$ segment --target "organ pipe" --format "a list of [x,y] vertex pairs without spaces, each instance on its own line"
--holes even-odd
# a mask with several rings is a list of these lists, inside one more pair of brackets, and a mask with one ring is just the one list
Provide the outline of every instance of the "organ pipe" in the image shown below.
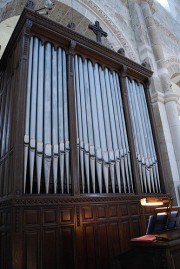
[[[132,176],[131,159],[121,94],[121,90],[118,73],[97,63],[93,64],[90,59],[84,59],[78,55],[74,55],[74,75],[76,114],[78,159],[81,193],[133,193],[134,189]],[[36,37],[32,37],[30,41],[26,104],[25,130],[24,137],[24,193],[54,193],[69,194],[71,190],[70,157],[69,129],[68,110],[66,52],[60,47],[56,49],[50,42],[43,43]],[[157,159],[153,139],[143,86],[127,78],[126,82],[133,134],[140,177],[140,181],[142,192],[159,192],[160,188]]]
[[126,82],[130,111],[133,133],[133,137],[135,142],[136,156],[138,164],[140,176],[141,191],[147,193],[156,192],[160,192],[160,186],[158,168],[158,164],[152,133],[146,100],[143,85],[134,81],[130,81],[127,77]]
[[50,42],[43,44],[37,37],[32,37],[30,41],[29,59],[27,84],[26,103],[25,131],[24,138],[24,192],[35,193],[70,193],[69,150],[68,116],[67,103],[66,52],[60,48],[56,50]]
[[[78,136],[79,160],[82,191],[88,193],[94,192],[105,193],[129,193],[133,192],[131,167],[130,166],[130,154],[129,150],[126,130],[121,130],[126,127],[125,125],[124,114],[120,107],[122,106],[121,93],[120,85],[118,81],[119,79],[117,73],[106,68],[104,69],[98,64],[93,65],[91,61],[86,59],[82,59],[79,55],[75,55],[75,78],[77,123],[78,127],[77,136]],[[94,175],[97,175],[97,181],[94,183]],[[91,148],[93,152],[89,152]]]

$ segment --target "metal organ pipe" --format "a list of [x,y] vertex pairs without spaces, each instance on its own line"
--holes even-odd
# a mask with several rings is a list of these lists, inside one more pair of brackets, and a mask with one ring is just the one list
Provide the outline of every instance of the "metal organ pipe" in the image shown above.
[[[32,37],[30,43],[28,73],[26,103],[26,109],[24,143],[24,192],[37,193],[54,193],[69,194],[71,190],[70,159],[69,134],[66,61],[66,54],[64,49],[60,48],[55,49],[53,45],[49,42],[43,44],[37,37]],[[74,75],[76,106],[77,139],[77,146],[79,157],[79,167],[81,184],[81,193],[134,193],[129,147],[120,88],[119,77],[116,72],[106,67],[104,68],[97,63],[93,64],[89,59],[85,59],[75,54],[74,64],[75,76]],[[143,86],[127,78],[126,81],[130,112],[137,159],[138,163],[142,192],[156,192],[160,191],[160,187],[157,160],[145,97]]]
[[144,173],[143,158],[143,152],[142,148],[141,137],[139,131],[138,121],[137,110],[134,99],[133,94],[133,86],[132,88],[129,80],[128,83],[128,94],[130,104],[130,108],[132,121],[134,127],[133,130],[134,136],[136,143],[135,142],[136,147],[136,151],[137,155],[139,169],[140,175],[141,185],[143,189],[143,183],[145,186],[145,191],[143,192],[147,192],[147,187],[146,178]]
[[43,110],[44,90],[43,91],[44,86],[44,47],[39,40],[40,44],[39,45],[39,56],[38,63],[39,61],[38,72],[38,83],[37,102],[37,128],[36,132],[37,138],[36,157],[36,161],[37,181],[37,193],[40,193],[41,176],[42,172],[43,151],[43,145],[44,141],[43,132]]
[[28,71],[27,89],[26,98],[26,109],[25,126],[24,144],[24,194],[26,190],[27,166],[28,159],[29,139],[29,130],[30,112],[30,105],[31,87],[32,69],[32,65],[33,47],[33,40],[31,37],[30,44],[29,56]]
[[58,155],[59,151],[58,146],[58,105],[57,86],[57,55],[56,51],[52,46],[52,139],[53,161],[52,159],[53,165],[53,177],[54,189],[54,193],[58,192],[57,191],[57,181],[58,163]]
[[[77,144],[79,148],[79,154],[81,177],[82,193],[86,192],[87,193],[95,192],[102,193],[108,193],[123,192],[128,193],[133,192],[131,167],[130,166],[130,160],[128,143],[126,130],[121,130],[125,128],[125,123],[123,111],[120,107],[122,104],[120,88],[119,82],[117,81],[118,75],[113,71],[111,71],[107,68],[103,69],[99,64],[93,64],[90,60],[84,59],[77,55],[75,57],[75,78],[76,100],[76,114],[78,129],[77,133],[78,137]],[[97,182],[95,182],[95,174],[97,177]]]
[[55,49],[50,42],[43,44],[37,37],[32,37],[30,41],[28,76],[27,84],[26,105],[25,131],[24,140],[24,192],[36,193],[40,193],[44,192],[49,193],[70,193],[69,152],[68,114],[67,107],[67,100],[66,55],[64,50],[60,48]]
[[94,69],[95,87],[96,105],[97,103],[98,112],[96,116],[98,119],[98,125],[100,137],[100,143],[101,155],[102,153],[101,159],[103,163],[103,172],[105,188],[105,192],[108,193],[108,183],[109,179],[108,166],[109,161],[107,149],[105,132],[104,123],[104,118],[102,104],[102,100],[101,96],[100,87],[99,73],[98,64],[95,64]]
[[30,116],[30,149],[29,154],[30,162],[30,193],[32,193],[33,184],[34,168],[35,159],[36,139],[36,124],[37,124],[36,120],[36,116],[37,106],[36,107],[37,92],[38,72],[38,47],[39,43],[37,38],[35,38],[33,43],[33,52],[32,71],[32,84],[31,97]]
[[[86,151],[86,147],[85,150],[85,151],[88,156],[88,161],[90,156],[90,172],[91,173],[87,173],[87,190],[89,194],[90,192],[90,176],[91,174],[92,182],[92,192],[95,193],[95,161],[94,142],[93,132],[92,123],[92,118],[91,113],[87,113],[90,111],[91,111],[91,107],[90,94],[89,95],[90,90],[89,85],[89,81],[91,78],[88,73],[88,68],[87,61],[84,61],[83,64],[83,73],[84,77],[85,95],[86,109],[87,121],[87,131],[89,144]],[[89,164],[87,165],[86,166],[86,170],[89,170]]]
[[89,81],[90,85],[89,89],[90,89],[89,95],[90,94],[91,105],[92,121],[93,130],[94,138],[95,153],[96,169],[98,182],[98,186],[99,190],[98,192],[102,193],[103,192],[102,187],[103,189],[102,176],[102,154],[100,141],[100,137],[99,130],[97,113],[98,113],[97,103],[96,96],[95,80],[94,73],[94,67],[91,61],[88,61],[88,71],[90,80]]
[[140,176],[142,192],[150,193],[153,192],[160,192],[160,186],[157,159],[152,133],[148,111],[146,101],[143,85],[138,83],[134,81],[130,81],[127,77],[126,81],[128,96],[132,124],[135,141],[135,146],[137,154],[137,159],[139,167]]
[[65,150],[64,131],[64,123],[63,116],[64,118],[63,107],[63,75],[62,64],[61,64],[63,61],[61,48],[58,48],[57,52],[58,62],[58,122],[59,130],[58,130],[60,146],[60,157],[59,162],[60,176],[60,180],[61,192],[64,193],[64,188],[65,166]]
[[64,50],[62,50],[62,63],[58,63],[61,64],[62,64],[63,88],[63,96],[64,108],[63,113],[64,111],[64,116],[63,121],[64,119],[64,131],[65,149],[66,153],[65,151],[66,158],[65,162],[66,168],[66,192],[69,193],[70,193],[70,184],[71,186],[70,177],[70,165],[69,167],[70,160],[69,153],[70,149],[69,138],[69,130],[68,123],[69,125],[68,118],[68,108],[67,91],[67,85],[66,68],[66,55]]

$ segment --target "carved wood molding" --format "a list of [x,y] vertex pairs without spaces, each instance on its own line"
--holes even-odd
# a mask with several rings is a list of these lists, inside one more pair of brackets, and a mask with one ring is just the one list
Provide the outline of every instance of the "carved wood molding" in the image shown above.
[[18,206],[35,206],[39,205],[44,206],[49,205],[57,205],[70,204],[97,203],[116,203],[120,202],[121,203],[134,201],[135,203],[139,202],[141,198],[146,197],[167,197],[167,195],[159,194],[151,195],[153,194],[149,195],[126,195],[96,196],[95,195],[89,196],[60,196],[56,197],[50,196],[49,197],[40,195],[41,196],[35,195],[27,195],[18,197],[14,199],[13,205]]
[[101,45],[96,42],[81,35],[73,31],[67,27],[65,27],[38,14],[28,9],[24,9],[19,21],[4,53],[2,59],[0,63],[0,69],[1,69],[12,49],[14,43],[17,38],[20,34],[27,19],[32,21],[31,34],[39,36],[48,36],[48,38],[56,43],[58,42],[63,44],[68,48],[70,40],[73,39],[77,44],[75,48],[76,53],[84,53],[92,57],[96,60],[103,61],[106,65],[112,64],[115,68],[119,69],[120,66],[125,65],[127,66],[127,74],[131,74],[134,77],[136,77],[143,81],[144,80],[152,75],[152,71],[121,55]]
[[11,198],[6,199],[8,198],[3,198],[1,199],[0,200],[0,208],[4,208],[11,207],[13,204],[13,199]]

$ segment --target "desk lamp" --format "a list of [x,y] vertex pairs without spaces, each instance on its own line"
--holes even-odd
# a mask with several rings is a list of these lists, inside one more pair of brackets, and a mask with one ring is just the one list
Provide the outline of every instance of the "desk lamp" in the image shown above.
[[171,198],[165,197],[167,198],[156,198],[148,197],[150,198],[146,197],[148,198],[142,198],[140,201],[142,206],[156,206],[154,207],[166,205],[166,207],[159,208],[155,208],[159,211],[164,211],[167,213],[167,218],[166,218],[164,227],[166,231],[168,228],[168,224],[170,213],[171,215],[172,205],[173,199]]

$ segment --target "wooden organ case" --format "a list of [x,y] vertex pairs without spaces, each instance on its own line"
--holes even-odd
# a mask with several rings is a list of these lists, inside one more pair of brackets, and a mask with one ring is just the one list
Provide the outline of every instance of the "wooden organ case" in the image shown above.
[[114,256],[124,252],[130,248],[130,238],[139,236],[145,232],[146,220],[150,213],[151,209],[142,209],[139,203],[140,197],[153,196],[166,196],[165,182],[152,115],[148,88],[151,71],[119,54],[69,29],[49,20],[26,8],[22,14],[0,62],[0,237],[0,269],[44,269],[49,268],[84,269],[97,268],[108,269]]

